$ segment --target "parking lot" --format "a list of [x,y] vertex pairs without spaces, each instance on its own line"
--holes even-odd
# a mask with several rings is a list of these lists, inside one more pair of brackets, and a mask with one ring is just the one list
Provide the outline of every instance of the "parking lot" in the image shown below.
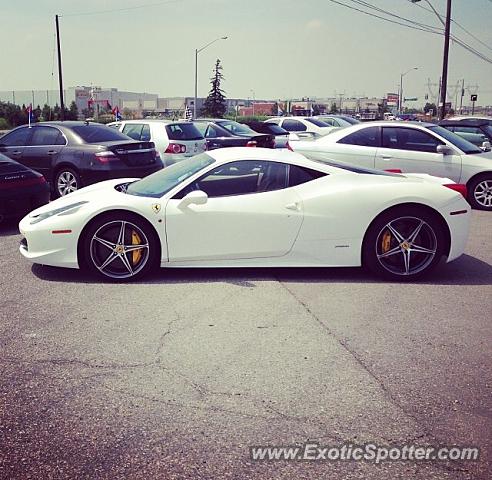
[[[163,270],[142,282],[131,284],[101,284],[78,272],[28,264],[17,251],[20,236],[14,223],[0,224],[1,295],[0,478],[110,478],[353,479],[490,479],[491,385],[492,250],[490,246],[491,214],[474,211],[466,254],[453,263],[442,265],[426,282],[407,284],[384,283],[359,269],[231,269]],[[479,446],[482,454],[479,462],[386,462],[379,466],[368,462],[253,462],[248,455],[250,445],[289,445],[308,441],[337,446],[345,442],[362,443]]]

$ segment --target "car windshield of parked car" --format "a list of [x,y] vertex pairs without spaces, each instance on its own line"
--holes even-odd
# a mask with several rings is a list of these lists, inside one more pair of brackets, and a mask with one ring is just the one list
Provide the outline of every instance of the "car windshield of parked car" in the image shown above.
[[204,168],[212,164],[215,160],[207,154],[203,153],[178,162],[142,179],[130,184],[127,189],[127,193],[133,195],[159,198],[190,177]]
[[72,130],[86,143],[92,144],[96,143],[114,141],[129,141],[129,137],[125,135],[117,130],[108,127],[103,125],[88,124],[90,125],[83,125],[72,127]]
[[306,118],[306,121],[319,127],[329,127],[330,125],[318,119],[314,118]]
[[221,122],[217,122],[220,126],[224,128],[234,134],[241,135],[254,135],[257,133],[256,132],[246,125],[238,123],[239,122],[229,121],[219,121]]
[[360,121],[354,118],[350,117],[342,117],[343,119],[344,120],[350,124],[356,124],[361,123]]
[[450,131],[443,127],[435,125],[437,126],[433,126],[427,127],[428,129],[444,138],[448,141],[453,144],[466,154],[480,154],[484,152],[474,145],[458,135]]
[[486,125],[482,127],[482,128],[490,139],[492,139],[492,125]]

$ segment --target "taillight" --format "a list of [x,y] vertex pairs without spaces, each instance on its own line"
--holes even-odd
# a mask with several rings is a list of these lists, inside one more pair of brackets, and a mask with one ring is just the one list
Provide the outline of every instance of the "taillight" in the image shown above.
[[400,174],[403,172],[399,169],[385,169],[384,171],[391,173],[396,173]]
[[102,163],[107,163],[118,159],[115,154],[111,151],[101,151],[103,152],[98,152],[94,155],[97,161],[101,162]]
[[246,147],[255,147],[257,146],[257,142],[255,141],[248,141],[246,145]]
[[465,184],[446,184],[442,185],[462,194],[462,195],[466,200],[467,196],[467,188]]
[[286,144],[286,148],[291,151],[293,152],[294,151],[289,142],[287,140]]
[[165,152],[165,153],[176,154],[185,153],[186,151],[186,146],[181,144],[173,143],[169,143],[169,144]]

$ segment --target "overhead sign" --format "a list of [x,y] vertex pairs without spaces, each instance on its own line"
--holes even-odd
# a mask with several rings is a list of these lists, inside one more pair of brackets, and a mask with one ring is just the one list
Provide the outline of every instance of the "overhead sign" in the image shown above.
[[405,96],[404,100],[405,102],[408,101],[417,101],[418,99],[417,97],[413,97],[407,98]]

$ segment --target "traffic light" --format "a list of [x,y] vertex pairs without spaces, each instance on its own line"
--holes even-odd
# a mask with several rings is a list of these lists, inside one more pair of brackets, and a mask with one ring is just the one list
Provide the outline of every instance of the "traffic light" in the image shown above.
[[471,100],[472,102],[476,102],[478,98],[478,95],[476,94],[472,94],[471,96]]

